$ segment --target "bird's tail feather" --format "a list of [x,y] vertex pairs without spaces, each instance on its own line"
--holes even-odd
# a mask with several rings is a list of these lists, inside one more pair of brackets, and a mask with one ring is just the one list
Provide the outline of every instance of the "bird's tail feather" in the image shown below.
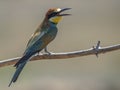
[[9,88],[12,83],[13,81],[13,83],[16,82],[16,81],[18,78],[22,70],[27,62],[23,62],[25,63],[21,63],[16,69],[16,72],[15,72],[9,85],[8,84]]
[[16,71],[15,72],[9,85],[7,86],[11,87],[9,86],[13,83],[11,82],[15,83],[19,76],[22,70],[26,64],[28,60],[32,57],[33,53],[32,54],[26,55],[25,55],[13,66],[16,67]]
[[34,53],[30,53],[32,54],[25,55],[13,66],[17,68],[21,63],[28,61],[31,56],[35,54]]

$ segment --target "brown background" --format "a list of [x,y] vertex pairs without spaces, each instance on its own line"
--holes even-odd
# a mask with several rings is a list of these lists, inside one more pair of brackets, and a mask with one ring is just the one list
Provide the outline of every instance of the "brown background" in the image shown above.
[[[101,42],[101,46],[107,46],[116,44],[120,44],[120,0],[0,0],[0,60],[21,56],[25,49],[28,40],[29,40],[30,36],[35,30],[42,21],[46,12],[49,8],[58,7],[62,8],[67,7],[73,8],[69,11],[66,12],[73,14],[68,17],[64,17],[58,25],[59,30],[58,34],[56,38],[49,46],[49,51],[54,52],[64,52],[78,50],[86,49],[90,48],[97,43],[99,39]],[[96,59],[96,56],[88,56],[70,59],[60,60],[56,60],[48,61],[50,60],[42,61],[37,61],[28,63],[24,69],[18,81],[9,88],[7,86],[15,70],[12,66],[9,66],[0,68],[0,90],[111,90],[120,90],[120,51],[116,51],[98,56],[100,57]]]

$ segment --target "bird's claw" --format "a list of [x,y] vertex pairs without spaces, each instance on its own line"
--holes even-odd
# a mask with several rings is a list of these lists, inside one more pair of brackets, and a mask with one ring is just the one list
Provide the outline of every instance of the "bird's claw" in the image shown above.
[[51,55],[53,53],[49,52],[45,52],[46,55]]
[[47,46],[44,50],[45,54],[49,55],[53,54],[47,50]]

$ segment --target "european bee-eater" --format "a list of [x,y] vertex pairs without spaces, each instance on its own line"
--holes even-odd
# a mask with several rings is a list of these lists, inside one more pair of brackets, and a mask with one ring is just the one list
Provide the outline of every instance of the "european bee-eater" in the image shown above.
[[22,57],[14,66],[15,68],[16,66],[16,72],[15,72],[9,85],[9,86],[13,83],[11,82],[15,83],[19,76],[22,70],[26,64],[31,58],[33,56],[37,53],[38,53],[42,50],[45,49],[45,52],[49,53],[46,48],[49,43],[55,38],[58,30],[56,26],[60,20],[61,20],[62,16],[66,16],[71,14],[61,14],[61,12],[65,11],[70,9],[71,8],[66,8],[62,9],[58,8],[52,8],[54,9],[49,9],[45,16],[45,17],[41,25],[40,25],[32,36],[30,40],[29,40],[25,51]]

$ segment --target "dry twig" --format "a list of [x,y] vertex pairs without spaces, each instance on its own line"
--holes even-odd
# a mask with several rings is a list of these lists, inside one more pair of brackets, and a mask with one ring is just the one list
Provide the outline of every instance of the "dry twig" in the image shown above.
[[[100,42],[99,40],[95,48],[93,45],[93,48],[88,49],[84,50],[70,52],[62,53],[53,53],[50,55],[45,54],[33,57],[31,60],[32,61],[40,60],[44,60],[49,59],[47,60],[56,59],[65,59],[77,57],[91,55],[96,55],[98,58],[98,54],[104,53],[112,51],[119,50],[120,48],[120,44],[116,45],[109,46],[105,47],[100,47]],[[21,57],[18,57],[14,58],[3,60],[0,61],[0,67],[11,65],[16,63]]]

